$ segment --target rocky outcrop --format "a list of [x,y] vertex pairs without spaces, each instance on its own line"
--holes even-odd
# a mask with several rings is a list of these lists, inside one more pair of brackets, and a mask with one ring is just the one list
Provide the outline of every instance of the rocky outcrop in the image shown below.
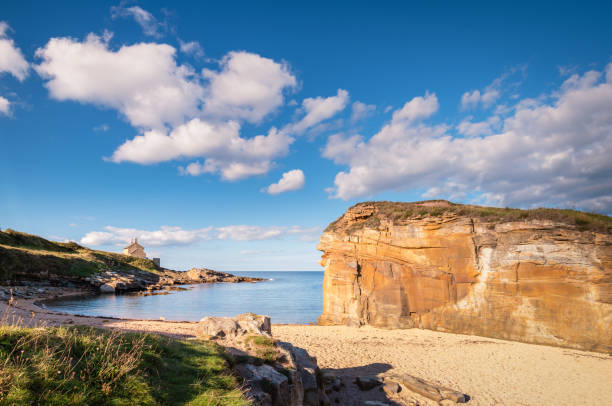
[[325,267],[323,312],[319,324],[371,325],[388,328],[422,328],[607,352],[612,351],[612,237],[605,227],[611,220],[601,215],[596,220],[605,224],[585,231],[585,220],[579,216],[574,224],[557,220],[556,214],[533,216],[530,212],[507,209],[494,210],[454,205],[444,202],[404,204],[382,202],[356,205],[323,232],[319,248],[323,253],[321,264]]
[[131,291],[158,290],[177,285],[226,282],[227,283],[256,282],[263,281],[266,279],[239,276],[203,268],[194,268],[188,271],[176,271],[165,269],[159,273],[155,273],[143,271],[117,271],[109,270],[97,273],[91,276],[83,278],[80,282],[85,282],[96,288],[102,293],[110,293]]
[[197,331],[200,337],[217,340],[220,345],[226,348],[235,365],[235,371],[243,378],[247,397],[257,406],[325,406],[329,405],[321,372],[315,359],[305,350],[286,342],[280,342],[272,338],[270,317],[251,313],[247,313],[233,317],[206,317],[200,320]]

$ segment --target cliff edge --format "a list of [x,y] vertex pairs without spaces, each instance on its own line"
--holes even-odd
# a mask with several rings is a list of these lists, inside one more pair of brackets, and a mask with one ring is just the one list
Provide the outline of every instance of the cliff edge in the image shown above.
[[413,203],[371,202],[356,204],[324,231],[318,249],[323,251],[321,265],[325,267],[323,312],[318,324],[370,325],[387,328],[422,328],[603,352],[612,352],[612,217],[569,210],[544,209],[526,210],[457,205],[443,200]]

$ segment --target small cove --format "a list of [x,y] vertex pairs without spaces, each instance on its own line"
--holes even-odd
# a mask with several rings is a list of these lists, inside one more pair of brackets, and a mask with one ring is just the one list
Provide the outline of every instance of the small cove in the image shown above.
[[187,291],[171,291],[171,294],[145,296],[133,294],[115,295],[99,295],[91,297],[73,297],[45,302],[47,309],[66,313],[96,316],[141,319],[158,319],[162,317],[167,320],[186,321],[197,321],[206,316],[234,316],[241,313],[250,312],[269,315],[274,323],[288,323],[305,324],[315,322],[322,311],[322,292],[323,272],[301,272],[278,271],[274,272],[238,272],[234,274],[269,279],[269,281],[256,283],[226,283],[189,285]]

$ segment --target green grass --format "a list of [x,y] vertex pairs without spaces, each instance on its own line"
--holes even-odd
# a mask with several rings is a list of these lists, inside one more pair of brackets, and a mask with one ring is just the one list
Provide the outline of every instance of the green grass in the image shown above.
[[260,359],[264,363],[273,363],[277,361],[279,355],[276,349],[276,342],[273,338],[262,336],[256,335],[252,335],[247,337],[245,341],[252,347],[255,353],[256,357]]
[[[503,222],[537,220],[549,220],[575,227],[580,231],[591,231],[612,234],[612,217],[596,213],[592,213],[569,209],[561,209],[543,208],[529,209],[503,208],[456,204],[448,201],[440,200],[436,201],[412,202],[369,202],[359,203],[352,207],[361,206],[374,206],[374,215],[351,225],[347,231],[349,233],[365,227],[370,228],[376,228],[380,223],[381,218],[388,219],[396,223],[412,219],[418,219],[428,217],[440,217],[444,215],[457,215],[480,219],[486,222]],[[333,231],[342,225],[342,216],[328,226],[326,231]],[[439,206],[427,206],[433,203]]]
[[37,236],[8,229],[0,232],[0,280],[10,279],[16,274],[24,275],[45,272],[58,275],[81,277],[88,276],[101,271],[109,269],[128,272],[141,271],[156,273],[162,271],[152,260],[132,257],[114,253],[92,250],[73,242],[65,243],[51,241]]
[[113,332],[86,327],[28,329],[6,326],[1,326],[0,331],[0,405],[201,405],[236,406],[249,404],[239,387],[236,378],[228,373],[228,364],[221,347],[211,342],[195,340],[185,341],[147,334]]

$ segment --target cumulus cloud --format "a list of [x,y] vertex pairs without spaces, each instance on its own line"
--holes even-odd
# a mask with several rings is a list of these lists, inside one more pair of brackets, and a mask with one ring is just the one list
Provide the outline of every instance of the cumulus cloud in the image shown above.
[[11,115],[10,108],[10,101],[5,98],[1,96],[0,97],[0,113],[5,115],[7,116]]
[[186,53],[184,54],[190,55],[196,58],[204,58],[204,51],[202,47],[199,42],[195,41],[185,42],[179,39],[180,48],[181,52]]
[[157,19],[149,12],[138,6],[127,7],[119,6],[111,7],[111,16],[113,19],[120,18],[133,18],[142,29],[145,35],[158,38],[161,37],[166,29],[166,24],[157,21]]
[[233,119],[242,119],[250,122],[257,123],[281,106],[284,100],[283,91],[297,87],[297,80],[290,72],[288,66],[252,53],[242,51],[228,53],[221,62],[221,71],[203,70],[202,75],[209,80],[206,99],[204,105],[204,112],[215,117],[223,117]]
[[491,135],[496,127],[500,124],[501,119],[497,116],[493,116],[483,121],[477,122],[472,121],[473,117],[470,116],[461,121],[457,128],[458,133],[467,136],[471,137],[485,135]]
[[[116,51],[109,46],[110,36],[102,37],[92,34],[81,42],[72,38],[53,38],[35,53],[43,61],[34,68],[44,78],[51,97],[60,100],[71,100],[117,109],[141,133],[120,145],[108,160],[115,162],[129,162],[148,164],[184,158],[204,158],[180,168],[181,173],[195,176],[204,173],[219,173],[225,180],[235,180],[268,172],[274,164],[273,159],[286,154],[294,138],[273,128],[267,134],[246,138],[240,135],[242,121],[257,122],[283,104],[285,89],[296,87],[297,81],[285,65],[249,52],[230,52],[222,61],[219,71],[203,70],[203,78],[191,68],[176,63],[176,49],[166,44],[144,43],[123,46]],[[184,44],[188,51],[194,45]]]
[[206,157],[204,164],[193,163],[182,169],[182,173],[194,176],[199,174],[220,172],[223,178],[229,180],[235,180],[267,172],[272,165],[272,159],[286,154],[294,139],[273,129],[266,135],[259,135],[248,139],[240,137],[240,124],[233,121],[215,124],[198,119],[193,119],[187,123],[177,127],[169,133],[152,130],[125,142],[114,153],[110,160],[117,162],[129,161],[144,164],[148,164],[165,161],[182,157],[195,157],[202,156]]
[[424,97],[416,97],[407,103],[400,109],[394,112],[393,111],[392,120],[395,123],[410,123],[429,117],[437,111],[439,107],[438,100],[435,94],[426,93]]
[[104,231],[96,231],[88,232],[79,242],[84,245],[93,246],[115,245],[119,246],[127,244],[135,237],[145,246],[169,246],[194,244],[198,242],[212,240],[255,241],[288,238],[297,238],[309,241],[320,233],[321,227],[306,228],[299,226],[273,226],[267,227],[247,225],[232,225],[223,227],[210,227],[188,230],[178,227],[163,226],[156,230],[143,230],[132,228],[124,228],[109,226],[104,227]]
[[270,194],[274,195],[290,191],[294,191],[303,188],[305,181],[305,177],[303,171],[299,169],[295,169],[284,173],[279,181],[268,186],[265,190]]
[[160,129],[167,124],[174,125],[182,123],[186,117],[197,115],[204,90],[195,78],[192,69],[184,65],[177,65],[175,60],[176,50],[167,44],[143,43],[122,47],[116,51],[109,48],[109,44],[101,37],[91,34],[82,42],[71,38],[52,38],[45,46],[36,50],[36,56],[43,60],[35,68],[38,74],[47,80],[46,85],[52,97],[58,100],[72,100],[116,109],[125,115],[133,126]]
[[330,138],[323,154],[337,163],[347,165],[351,169],[337,173],[332,191],[333,196],[344,199],[370,195],[386,190],[429,189],[428,197],[440,197],[465,190],[480,194],[484,202],[502,205],[535,206],[539,205],[572,206],[612,213],[612,109],[612,63],[606,67],[606,78],[589,72],[569,79],[547,98],[518,103],[510,115],[500,123],[500,131],[478,137],[460,138],[454,136],[446,124],[428,125],[413,118],[425,118],[437,109],[437,102],[424,103],[429,98],[415,98],[393,115],[393,119],[367,141],[360,136],[346,137],[340,134]]
[[352,108],[351,121],[354,122],[361,120],[367,117],[375,111],[376,107],[375,105],[370,105],[357,101],[352,104]]
[[325,97],[307,98],[303,100],[302,107],[305,113],[304,117],[297,122],[284,128],[284,131],[299,134],[334,116],[345,108],[349,100],[349,95],[347,91],[343,89],[338,89],[336,96]]
[[29,65],[20,50],[15,44],[13,40],[9,38],[7,34],[10,28],[6,22],[0,21],[0,73],[8,73],[16,77],[19,81],[23,81],[27,77],[29,69]]

